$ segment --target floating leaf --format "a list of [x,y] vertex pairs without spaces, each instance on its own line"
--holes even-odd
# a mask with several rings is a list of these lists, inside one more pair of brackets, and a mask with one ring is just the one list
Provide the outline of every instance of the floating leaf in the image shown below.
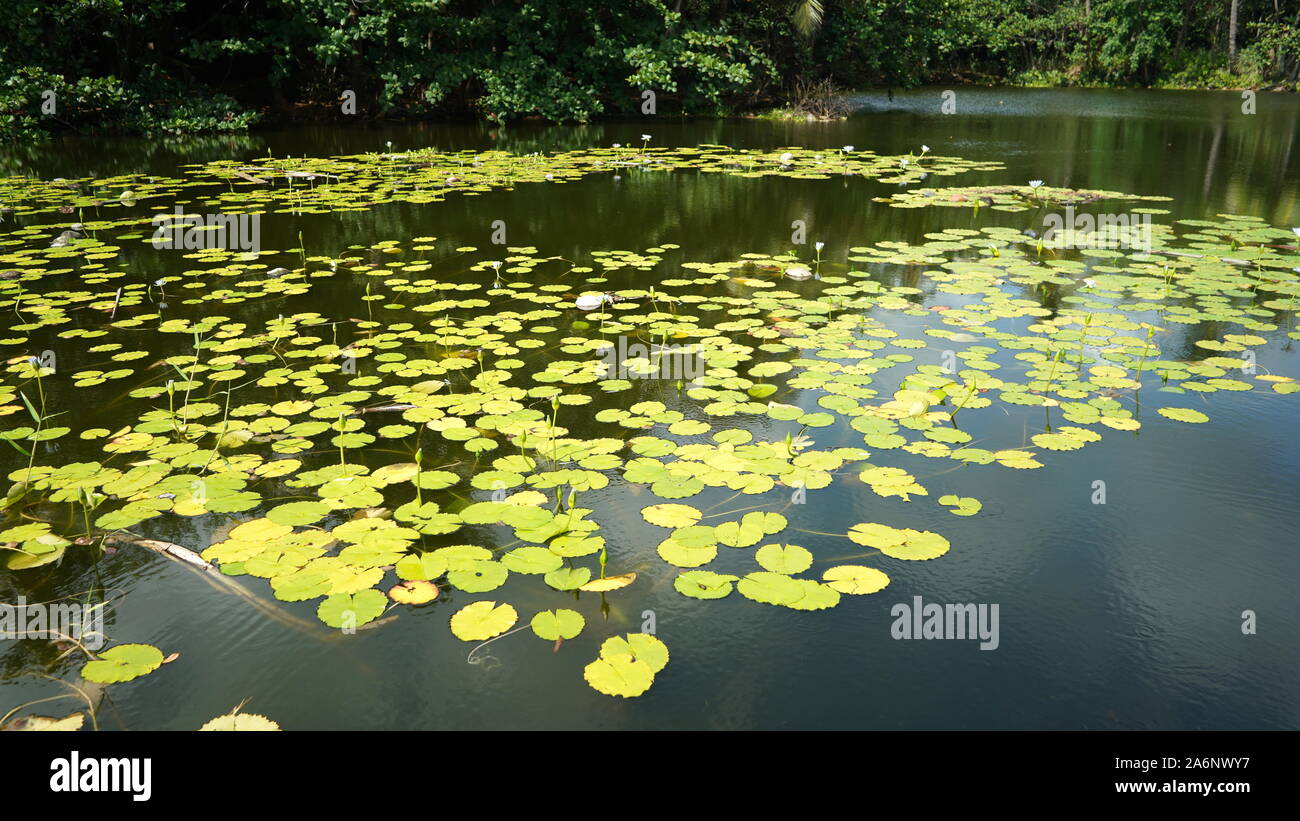
[[448,566],[447,554],[440,551],[432,551],[419,554],[411,554],[403,557],[395,564],[395,570],[399,578],[410,581],[419,580],[430,580],[439,578],[447,572]]
[[59,718],[37,715],[29,715],[14,719],[0,727],[0,731],[75,731],[81,729],[85,721],[85,714],[77,711],[65,717]]
[[331,627],[347,630],[355,629],[372,621],[382,614],[387,605],[387,599],[383,593],[374,589],[367,589],[354,594],[335,594],[324,599],[317,608],[317,616],[322,622]]
[[758,571],[742,577],[737,584],[737,590],[747,598],[768,604],[783,605],[796,601],[803,596],[804,592],[797,582],[787,575],[766,571]]
[[268,511],[266,515],[266,520],[280,525],[301,526],[313,524],[319,521],[329,513],[329,506],[319,502],[291,502],[276,506]]
[[850,565],[842,565],[827,569],[823,574],[823,579],[827,585],[841,593],[856,595],[863,595],[877,592],[887,586],[891,580],[886,574],[874,568]]
[[124,682],[148,674],[163,664],[163,654],[158,648],[143,644],[124,644],[112,647],[102,653],[94,660],[88,662],[82,667],[81,676],[88,681],[103,684]]
[[906,539],[902,544],[885,546],[880,548],[882,553],[893,558],[905,560],[927,560],[936,558],[948,552],[950,546],[948,540],[938,534],[927,531],[919,531],[907,529],[902,532],[906,535]]
[[769,544],[759,548],[755,555],[755,559],[767,571],[789,575],[801,572],[811,566],[813,559],[813,554],[805,548],[795,545]]
[[694,525],[700,520],[701,514],[699,510],[693,507],[685,505],[668,503],[663,503],[642,508],[641,512],[644,519],[649,523],[663,527],[675,529]]
[[578,589],[585,592],[607,592],[620,589],[629,585],[636,579],[636,573],[629,573],[621,575],[596,579],[582,585]]
[[1157,412],[1161,415],[1173,420],[1189,423],[1203,423],[1208,421],[1209,417],[1202,412],[1187,408],[1183,408],[1166,407],[1164,408],[1159,408]]
[[584,667],[584,678],[592,688],[606,695],[628,698],[643,695],[654,682],[654,673],[649,664],[630,655],[616,655],[610,658],[601,657]]
[[977,514],[982,508],[982,503],[977,499],[970,497],[960,497],[953,494],[947,494],[938,499],[939,504],[951,507],[950,513],[961,516],[972,516]]
[[212,719],[199,728],[200,731],[277,731],[281,729],[277,723],[262,715],[235,712]]
[[655,636],[644,633],[630,633],[620,637],[616,636],[607,639],[601,644],[600,657],[606,659],[622,656],[630,656],[648,664],[652,672],[657,674],[666,666],[670,658],[667,646]]
[[906,531],[878,524],[868,523],[856,525],[848,531],[848,538],[861,545],[878,549],[882,549],[903,544],[907,539]]
[[402,604],[420,605],[435,600],[440,593],[435,583],[419,580],[408,580],[395,585],[389,589],[388,596],[395,602]]
[[732,575],[715,573],[710,571],[693,570],[679,574],[674,581],[674,586],[681,594],[698,599],[718,599],[727,597],[733,590],[733,582],[737,581],[739,577]]
[[585,626],[585,619],[578,612],[567,609],[541,611],[532,618],[530,624],[533,631],[540,638],[551,641],[562,639],[571,639],[577,636]]
[[450,620],[452,634],[464,641],[484,641],[500,635],[510,629],[517,621],[517,612],[508,604],[499,604],[494,601],[480,601],[469,604],[453,614]]

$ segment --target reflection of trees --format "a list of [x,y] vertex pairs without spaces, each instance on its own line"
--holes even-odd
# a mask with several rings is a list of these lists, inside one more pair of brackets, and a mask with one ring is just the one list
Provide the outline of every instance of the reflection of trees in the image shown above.
[[176,165],[265,154],[265,144],[260,137],[241,134],[169,136],[159,137],[89,137],[65,136],[42,142],[16,143],[4,146],[0,153],[0,174],[15,176],[35,176],[48,179],[57,176],[76,178],[89,176],[104,177],[133,173],[176,174]]
[[1161,345],[1163,355],[1174,360],[1183,361],[1197,361],[1218,356],[1232,356],[1232,354],[1198,347],[1195,343],[1202,340],[1219,340],[1222,334],[1230,330],[1230,324],[1215,320],[1206,320],[1192,324],[1177,323],[1174,327],[1168,327],[1163,338],[1157,337],[1156,342]]

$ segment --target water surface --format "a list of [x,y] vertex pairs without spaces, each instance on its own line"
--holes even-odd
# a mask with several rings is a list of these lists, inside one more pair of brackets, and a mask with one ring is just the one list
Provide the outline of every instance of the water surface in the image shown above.
[[[336,640],[309,638],[153,553],[126,548],[97,562],[70,561],[57,571],[0,575],[3,597],[51,598],[102,585],[115,593],[106,630],[114,642],[148,642],[182,658],[138,682],[110,687],[99,721],[110,728],[193,728],[243,702],[287,728],[1124,728],[1295,728],[1300,725],[1300,613],[1292,588],[1300,572],[1294,534],[1300,530],[1300,425],[1293,402],[1258,390],[1214,399],[1208,425],[1178,425],[1150,416],[1138,436],[1114,433],[1076,453],[1041,453],[1045,468],[1029,471],[965,467],[895,451],[885,463],[905,467],[931,490],[927,504],[881,499],[856,481],[838,481],[784,510],[794,529],[837,533],[868,520],[942,532],[955,548],[937,561],[893,564],[889,589],[811,614],[762,605],[735,595],[714,603],[687,599],[672,589],[673,570],[653,554],[658,533],[637,515],[654,498],[617,483],[588,495],[612,547],[642,577],[601,615],[597,596],[574,599],[517,576],[491,595],[520,608],[575,607],[595,626],[557,652],[525,632],[476,651],[447,632],[447,616],[475,597],[458,593],[379,628]],[[955,115],[941,113],[941,89],[855,96],[860,111],[837,124],[643,118],[581,126],[322,125],[192,141],[70,139],[11,152],[0,169],[49,177],[174,172],[181,163],[291,155],[321,156],[422,147],[552,151],[653,139],[653,145],[808,146],[908,153],[927,143],[934,153],[1003,162],[1008,170],[947,178],[950,186],[1047,180],[1047,184],[1170,196],[1170,220],[1245,213],[1285,227],[1299,222],[1300,159],[1293,155],[1300,99],[1261,92],[1254,115],[1243,114],[1238,93],[957,89]],[[678,244],[667,264],[790,250],[792,220],[804,220],[810,241],[824,241],[827,266],[842,266],[850,246],[887,239],[922,243],[924,234],[947,226],[1040,228],[1039,216],[949,209],[896,210],[870,200],[890,188],[868,180],[746,179],[715,174],[597,174],[561,187],[529,186],[431,205],[389,204],[363,213],[265,217],[261,242],[268,248],[295,248],[300,231],[309,254],[339,254],[347,245],[434,235],[440,247],[488,246],[493,221],[505,221],[511,243],[576,260],[593,251]],[[629,701],[602,696],[583,684],[580,672],[606,634],[640,630],[648,610],[674,658],[647,695]],[[998,603],[1001,647],[984,653],[971,641],[893,641],[890,607],[918,595],[928,601]],[[74,681],[80,663],[29,640],[0,644],[0,711],[60,691],[37,671]],[[365,309],[346,284],[332,283],[294,304],[340,319]],[[1300,377],[1292,342],[1279,334],[1256,353],[1264,371]],[[153,521],[151,535],[202,549],[212,533],[172,517]],[[843,539],[790,533],[826,566],[862,552]],[[979,516],[960,519],[932,502],[944,493],[977,496],[986,506]],[[971,430],[992,438],[1039,432],[1018,413]],[[128,258],[140,276],[155,278],[182,261],[137,250]],[[1167,357],[1196,357],[1197,328],[1179,328],[1163,340]],[[860,434],[841,424],[810,432],[820,448],[861,444]],[[651,381],[611,401],[674,400],[670,386]],[[282,306],[251,304],[223,311],[237,318],[274,316]],[[1241,613],[1258,613],[1258,635],[1242,635]],[[310,621],[316,602],[280,606]],[[91,458],[94,449],[70,442],[66,458]],[[1107,483],[1107,504],[1091,503],[1096,480]],[[647,274],[632,274],[620,287],[647,287]],[[916,361],[938,363],[938,350],[921,350]],[[683,500],[703,509],[726,496]],[[12,451],[0,458],[5,474],[17,467]],[[251,589],[267,596],[265,582],[245,578]],[[711,569],[742,562],[726,554]]]

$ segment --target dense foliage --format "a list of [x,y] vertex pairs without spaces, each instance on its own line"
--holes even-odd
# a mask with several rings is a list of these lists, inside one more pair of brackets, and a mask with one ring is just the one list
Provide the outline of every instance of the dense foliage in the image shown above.
[[569,121],[641,109],[644,89],[654,90],[657,112],[724,113],[779,99],[797,83],[828,79],[843,87],[905,86],[938,81],[1215,86],[1295,84],[1300,68],[1300,11],[1277,0],[616,0],[147,0],[13,0],[0,6],[0,114],[0,135],[34,135],[53,130],[171,133],[244,130],[260,110],[283,114],[299,107],[338,111],[355,94],[357,116],[472,113],[495,121],[530,116]]

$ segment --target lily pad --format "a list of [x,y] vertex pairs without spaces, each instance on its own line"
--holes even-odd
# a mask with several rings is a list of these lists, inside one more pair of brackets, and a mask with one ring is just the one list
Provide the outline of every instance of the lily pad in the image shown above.
[[494,601],[479,601],[470,604],[453,614],[450,620],[451,630],[456,637],[464,641],[484,641],[495,637],[509,630],[516,622],[518,617],[515,609],[508,604],[499,604]]
[[103,684],[129,681],[152,672],[162,665],[164,657],[159,649],[150,645],[140,644],[124,644],[112,647],[102,653],[94,660],[88,662],[82,667],[81,676],[88,681]]

